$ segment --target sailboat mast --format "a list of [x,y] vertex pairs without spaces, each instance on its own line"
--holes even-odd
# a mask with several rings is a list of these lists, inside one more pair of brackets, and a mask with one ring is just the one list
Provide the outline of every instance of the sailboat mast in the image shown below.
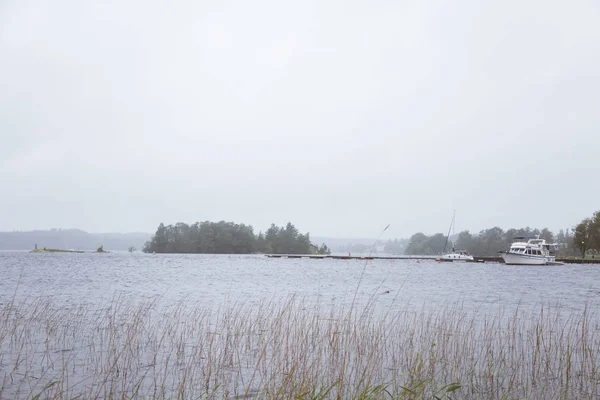
[[454,223],[455,219],[455,209],[453,212],[453,215],[451,223],[449,227],[448,233],[446,238],[446,242],[445,243],[443,252],[445,253],[449,238],[450,232]]

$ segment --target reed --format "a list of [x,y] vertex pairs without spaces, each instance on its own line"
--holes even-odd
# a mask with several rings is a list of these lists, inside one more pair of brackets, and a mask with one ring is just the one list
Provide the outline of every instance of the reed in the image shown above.
[[100,307],[81,304],[65,308],[44,297],[10,302],[0,307],[0,399],[109,399],[153,398],[158,399],[228,399],[249,398],[272,399],[471,399],[475,398],[498,399],[596,399],[600,394],[600,341],[597,334],[598,319],[591,306],[579,311],[566,311],[557,305],[541,304],[529,313],[518,311],[488,315],[466,310],[459,302],[434,310],[407,307],[379,310],[376,295],[365,305],[348,307],[338,304],[326,304],[292,296],[284,301],[263,301],[255,304],[229,303],[222,306],[178,304],[165,305],[161,299],[139,303],[117,298]]

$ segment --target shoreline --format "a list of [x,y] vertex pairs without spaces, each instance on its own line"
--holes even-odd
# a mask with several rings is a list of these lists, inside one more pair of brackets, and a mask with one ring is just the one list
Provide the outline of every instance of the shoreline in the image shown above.
[[28,252],[33,253],[102,253],[100,254],[106,253],[110,253],[110,251],[101,251],[103,252],[95,251],[74,250],[56,249],[35,249]]

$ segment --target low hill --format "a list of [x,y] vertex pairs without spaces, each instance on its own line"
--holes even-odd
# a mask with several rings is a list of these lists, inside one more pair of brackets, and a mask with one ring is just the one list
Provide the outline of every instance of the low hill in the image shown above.
[[145,243],[153,236],[149,233],[90,233],[77,229],[52,229],[50,230],[0,232],[0,250],[32,250],[36,245],[40,248],[70,249],[79,250],[96,250],[99,246],[103,246],[106,250],[126,250],[133,245],[140,251]]

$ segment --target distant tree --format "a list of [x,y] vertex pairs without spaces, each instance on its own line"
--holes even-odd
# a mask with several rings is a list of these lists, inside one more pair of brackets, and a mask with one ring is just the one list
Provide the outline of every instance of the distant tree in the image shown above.
[[131,253],[135,251],[136,251],[136,250],[135,246],[130,246],[128,249],[129,252]]
[[460,232],[456,241],[456,249],[466,250],[469,254],[478,254],[479,250],[477,246],[476,239],[467,231]]
[[146,242],[144,246],[143,251],[147,253],[153,252],[158,253],[163,253],[167,252],[168,241],[166,227],[161,222],[155,234],[150,241]]
[[405,250],[405,254],[412,255],[416,255],[423,254],[424,248],[424,244],[428,238],[425,234],[420,232],[412,235],[409,240],[409,244]]
[[311,246],[309,234],[300,234],[297,228],[292,224],[288,222],[285,228],[280,228],[273,224],[271,226],[267,231],[265,235],[265,239],[274,254],[307,254],[311,252]]
[[256,240],[255,251],[259,253],[269,253],[272,251],[268,245],[268,244],[262,232],[259,232],[259,234]]
[[496,255],[499,250],[507,250],[506,241],[506,237],[502,228],[496,227],[488,229],[483,230],[479,233],[480,245],[480,254],[489,256]]
[[[416,255],[437,255],[442,253],[446,244],[446,237],[441,233],[437,233],[430,237],[422,233],[415,233],[409,240],[409,244],[405,250],[405,254]],[[447,249],[452,249],[452,242],[448,240]]]
[[586,218],[579,224],[574,228],[574,247],[579,250],[580,250],[582,257],[585,257],[586,251],[593,244],[591,239],[593,226],[591,218]]
[[276,254],[282,252],[281,237],[281,229],[274,224],[271,225],[267,230],[265,234],[265,241],[269,246],[271,251],[269,252]]
[[325,243],[323,243],[319,248],[317,252],[319,254],[327,255],[331,254],[331,252]]
[[600,211],[596,211],[592,216],[589,228],[589,232],[590,246],[596,249],[600,249]]
[[554,234],[546,228],[543,228],[540,233],[540,238],[546,240],[547,243],[555,243]]
[[441,254],[444,250],[444,246],[447,246],[446,250],[450,250],[453,246],[452,242],[448,240],[448,244],[446,245],[446,237],[443,233],[438,233],[427,239],[427,247],[429,250],[429,252],[424,254],[429,254],[434,255]]

